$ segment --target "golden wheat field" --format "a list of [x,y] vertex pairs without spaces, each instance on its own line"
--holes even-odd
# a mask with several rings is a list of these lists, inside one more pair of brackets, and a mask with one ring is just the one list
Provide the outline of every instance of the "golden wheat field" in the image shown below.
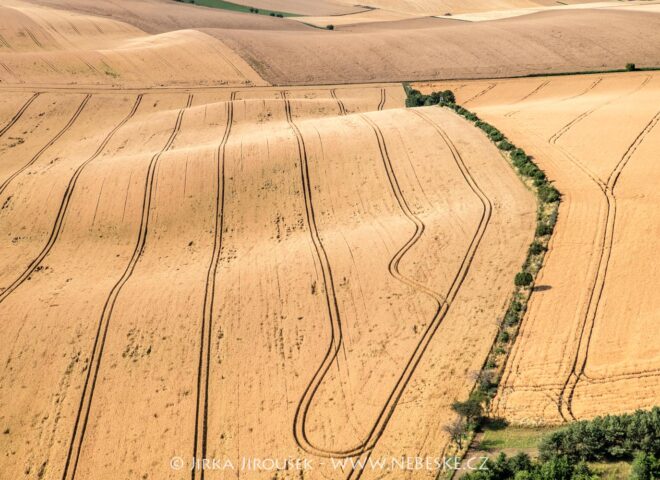
[[655,73],[632,73],[466,83],[454,86],[461,102],[502,128],[518,144],[535,153],[539,164],[549,174],[565,197],[547,261],[539,278],[539,290],[533,294],[530,307],[507,367],[494,408],[503,415],[521,423],[552,423],[652,406],[657,402],[660,385],[655,374],[660,366],[655,327],[660,307],[658,296],[656,243],[660,226],[656,214],[660,128],[656,125],[660,119],[660,77]]
[[[518,177],[507,156],[476,127],[449,109],[432,106],[406,108],[407,80],[424,92],[451,89],[459,102],[493,124],[529,153],[563,195],[557,223],[517,336],[510,348],[490,411],[516,424],[551,425],[658,404],[657,294],[658,178],[660,75],[651,71],[523,78],[498,77],[620,66],[627,59],[649,68],[660,63],[660,17],[652,2],[566,2],[519,0],[473,2],[383,0],[359,6],[343,0],[257,0],[250,6],[274,12],[268,15],[161,0],[5,0],[0,11],[0,479],[114,480],[119,479],[436,479],[442,466],[391,465],[390,459],[440,458],[461,453],[447,427],[457,416],[451,404],[470,395],[495,346],[519,270],[535,237],[538,204],[533,189]],[[618,21],[622,35],[602,38],[602,25]],[[524,40],[524,47],[512,54],[503,47]],[[381,459],[390,466],[358,467]],[[279,19],[275,11],[299,15]]]

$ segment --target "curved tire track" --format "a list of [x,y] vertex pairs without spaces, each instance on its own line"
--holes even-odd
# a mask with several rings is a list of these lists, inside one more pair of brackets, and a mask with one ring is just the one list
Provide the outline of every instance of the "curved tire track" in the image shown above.
[[175,125],[164,147],[151,158],[146,174],[141,216],[138,237],[130,260],[122,275],[112,288],[106,300],[99,320],[84,384],[68,451],[62,478],[64,480],[71,480],[75,479],[79,459],[89,418],[95,388],[101,363],[105,343],[114,307],[121,291],[132,275],[145,248],[151,211],[155,172],[162,154],[170,149],[180,130],[184,113],[192,104],[193,95],[189,94],[186,106],[179,110]]
[[[587,312],[583,323],[578,342],[578,348],[573,363],[571,372],[564,383],[558,401],[558,409],[562,418],[566,420],[562,410],[565,401],[567,412],[572,419],[576,420],[572,407],[575,391],[584,373],[589,353],[591,340],[596,318],[604,290],[612,250],[617,209],[615,191],[617,183],[623,170],[643,140],[657,124],[660,119],[660,111],[658,111],[646,125],[629,146],[607,179],[605,192],[608,201],[606,226],[602,241],[602,246],[599,253],[598,267],[594,286],[591,290],[587,307]],[[585,349],[581,359],[580,351]]]
[[[457,149],[446,132],[437,124],[426,115],[416,109],[411,109],[410,112],[418,116],[431,126],[440,136],[449,149],[456,164],[467,184],[482,204],[482,213],[477,228],[459,268],[448,290],[445,301],[440,302],[433,318],[416,347],[380,415],[378,420],[369,436],[368,448],[364,450],[366,463],[369,459],[373,449],[384,432],[407,386],[439,326],[441,325],[466,278],[473,260],[490,220],[492,213],[492,203],[475,181]],[[362,478],[363,469],[357,470],[353,469],[348,475],[347,480]],[[389,157],[385,149],[384,161],[389,163]]]
[[[343,344],[343,336],[341,320],[332,272],[327,253],[319,235],[313,203],[312,189],[309,177],[309,169],[307,153],[304,139],[292,116],[291,105],[286,92],[282,92],[285,108],[286,119],[296,138],[305,207],[305,214],[309,232],[321,270],[327,309],[330,321],[331,333],[330,341],[322,361],[309,382],[302,395],[296,408],[293,425],[293,433],[294,439],[300,448],[309,453],[324,456],[327,452],[312,445],[307,436],[305,425],[309,407],[325,376],[335,361]],[[334,99],[337,95],[331,90]]]
[[[422,336],[371,429],[366,440],[353,448],[341,450],[329,450],[313,446],[307,437],[305,425],[311,403],[331,365],[335,360],[342,345],[341,328],[341,321],[327,256],[318,236],[318,230],[313,219],[313,207],[311,203],[311,188],[309,180],[309,169],[304,141],[301,133],[293,121],[289,102],[284,94],[287,120],[296,134],[301,162],[301,172],[305,194],[305,199],[311,234],[321,262],[323,274],[326,281],[326,297],[332,328],[331,340],[323,360],[307,386],[299,402],[294,422],[293,435],[301,449],[319,456],[352,457],[367,454],[373,449],[382,435],[407,385],[431,340],[448,311],[452,301],[458,293],[465,279],[490,219],[492,211],[491,202],[475,182],[456,148],[444,131],[423,114],[415,112],[435,129],[447,145],[461,173],[470,187],[481,202],[483,207],[479,224],[459,269],[450,286],[447,301],[442,300],[437,294],[431,293],[438,303],[438,307],[433,319]],[[402,200],[402,194],[395,179],[382,133],[378,127],[367,119],[377,138],[383,162],[398,200]],[[415,219],[411,211],[412,216],[408,217],[416,226],[416,230],[410,240],[404,244],[390,262],[390,272],[397,276],[405,282],[405,277],[398,273],[398,265],[403,256],[419,238],[423,229]],[[359,477],[360,472],[352,471],[348,478],[352,477],[356,472]],[[402,209],[406,210],[407,203],[401,203]]]

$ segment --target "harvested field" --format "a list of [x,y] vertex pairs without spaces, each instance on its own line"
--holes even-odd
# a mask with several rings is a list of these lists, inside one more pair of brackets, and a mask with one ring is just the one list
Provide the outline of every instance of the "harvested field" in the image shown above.
[[[498,330],[494,319],[505,305],[513,273],[518,269],[533,232],[534,201],[493,146],[452,112],[436,108],[405,111],[401,85],[322,88],[201,89],[194,92],[22,92],[0,102],[2,173],[1,211],[0,326],[1,346],[0,425],[9,432],[1,436],[0,478],[87,478],[182,478],[168,465],[171,456],[225,458],[238,463],[241,457],[304,457],[316,462],[327,456],[437,455],[448,443],[440,419],[450,420],[449,403],[467,394]],[[325,465],[305,474],[305,478],[337,477],[337,469]],[[241,478],[272,478],[272,472],[247,472]],[[227,478],[230,472],[212,472],[212,478]],[[434,472],[418,472],[414,478],[431,478]],[[349,468],[339,476],[354,477]]]
[[657,207],[660,202],[656,186],[660,178],[657,156],[660,146],[660,74],[640,72],[635,73],[461,83],[456,89],[458,100],[499,128],[517,144],[531,153],[564,195],[553,242],[506,369],[493,411],[519,423],[554,423],[648,408],[658,403],[660,359],[655,325],[660,304],[657,270],[660,230]]
[[[256,0],[249,6],[307,15],[293,19],[196,6],[170,0],[6,0],[0,6],[0,339],[0,480],[155,480],[176,479],[319,480],[436,479],[445,454],[457,453],[446,427],[458,418],[451,404],[472,394],[479,375],[508,331],[500,329],[537,224],[537,201],[499,149],[479,130],[449,108],[404,108],[406,96],[401,80],[419,80],[421,89],[447,88],[534,155],[565,195],[557,230],[494,404],[494,411],[520,423],[551,423],[656,404],[660,362],[653,333],[659,284],[653,259],[660,232],[656,191],[660,76],[650,72],[497,80],[510,75],[660,65],[660,18],[654,3],[554,8],[512,18],[512,8],[544,9],[551,0],[378,0],[359,6],[347,0]],[[472,15],[475,22],[457,21],[458,15]]]
[[[553,9],[534,14],[492,21],[468,22],[442,18],[409,18],[420,13],[401,11],[376,11],[338,16],[336,22],[320,11],[309,20],[318,27],[303,24],[304,18],[277,18],[181,4],[167,0],[137,0],[121,7],[113,0],[28,0],[33,4],[44,5],[58,9],[105,17],[128,24],[150,35],[135,41],[118,42],[123,48],[108,51],[116,63],[119,81],[103,71],[97,57],[106,55],[104,50],[81,53],[81,57],[108,78],[104,83],[122,83],[122,74],[127,77],[123,83],[137,84],[136,71],[154,71],[147,80],[156,85],[191,84],[196,74],[201,84],[212,85],[223,82],[235,85],[247,81],[260,85],[259,78],[273,85],[302,85],[405,81],[441,78],[481,78],[619,68],[630,62],[643,66],[660,65],[660,54],[655,46],[660,43],[660,14],[626,9]],[[57,72],[49,72],[42,58],[55,66],[72,62],[69,56],[56,55],[52,58],[37,51],[39,61],[22,63],[33,79],[41,74],[54,79]],[[77,72],[76,77],[90,77],[85,83],[100,82],[79,59],[66,69]],[[35,81],[23,77],[22,69],[7,64],[6,81]],[[317,28],[336,23],[334,31]],[[128,68],[126,62],[133,62],[142,69]],[[612,25],[616,25],[617,35],[608,33]],[[239,72],[234,71],[228,63],[234,64]],[[207,35],[220,41],[212,42]]]
[[[301,32],[230,30],[211,29],[207,31],[236,51],[265,79],[273,84],[306,84],[384,81],[403,81],[442,78],[483,78],[559,72],[622,68],[626,63],[635,62],[639,67],[660,65],[660,54],[656,46],[660,41],[660,15],[646,12],[601,9],[595,10],[581,10],[551,11],[488,22],[467,22],[436,18],[424,18],[339,26],[332,32],[316,28]],[[616,25],[619,35],[607,34],[610,25]]]
[[187,84],[206,85],[268,85],[249,65],[220,41],[198,30],[182,30],[150,35],[128,24],[108,19],[34,6],[21,2],[11,1],[0,8],[0,84],[19,84],[44,85],[67,84],[129,86],[167,86]]
[[[364,4],[376,8],[410,14],[443,15],[446,13],[454,14],[506,10],[518,8],[529,8],[543,6],[552,6],[561,7],[561,4],[589,3],[598,1],[600,0],[576,0],[565,2],[557,2],[554,0],[471,0],[467,2],[463,0],[370,0]],[[335,0],[348,4],[352,3],[352,0]]]

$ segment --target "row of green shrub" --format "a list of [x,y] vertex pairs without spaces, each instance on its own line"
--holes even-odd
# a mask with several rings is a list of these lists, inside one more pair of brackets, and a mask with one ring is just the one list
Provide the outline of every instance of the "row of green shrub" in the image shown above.
[[501,454],[495,459],[490,459],[481,471],[473,472],[463,477],[466,480],[588,480],[598,478],[589,468],[586,462],[632,460],[632,466],[630,480],[649,480],[660,479],[660,407],[655,407],[649,411],[638,411],[632,414],[612,415],[597,417],[592,420],[575,422],[545,437],[539,445],[539,460],[531,460],[527,454],[521,454],[511,457]]
[[514,292],[506,312],[500,323],[500,329],[484,367],[475,377],[475,387],[467,400],[454,402],[452,407],[460,419],[445,428],[460,450],[463,446],[463,440],[469,436],[468,431],[478,429],[490,407],[490,403],[497,391],[504,363],[517,334],[520,322],[524,314],[535,278],[542,265],[551,235],[555,227],[561,195],[525,151],[515,145],[498,129],[481,119],[475,113],[455,103],[455,94],[449,90],[424,94],[404,84],[407,96],[406,107],[414,107],[436,105],[449,108],[484,132],[488,137],[507,158],[526,184],[535,192],[538,202],[535,236],[521,270],[514,278]]
[[532,460],[526,453],[520,453],[510,458],[502,452],[497,458],[488,460],[480,469],[467,474],[461,478],[466,480],[590,480],[598,478],[584,462],[573,463],[563,456],[543,461]]
[[476,388],[482,390],[482,395],[490,399],[495,395],[499,384],[499,377],[511,345],[517,334],[520,322],[524,314],[535,278],[542,265],[549,241],[556,223],[561,195],[548,179],[543,171],[534,163],[533,158],[507,138],[505,134],[489,123],[481,119],[473,112],[453,102],[442,105],[451,109],[482,130],[497,147],[509,160],[517,172],[536,194],[538,203],[535,236],[521,270],[514,277],[514,291],[508,308],[500,324],[500,330],[483,370],[493,372],[486,377],[493,379],[488,385],[478,382]]
[[652,410],[614,416],[597,417],[592,420],[575,422],[562,429],[547,436],[541,443],[539,447],[539,454],[542,459],[547,459],[559,456],[563,456],[574,462],[580,461],[631,460],[638,450],[660,458],[660,407],[654,407]]

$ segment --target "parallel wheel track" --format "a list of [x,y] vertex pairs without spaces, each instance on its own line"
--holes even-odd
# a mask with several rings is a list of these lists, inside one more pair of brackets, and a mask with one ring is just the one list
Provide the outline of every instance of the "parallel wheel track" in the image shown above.
[[25,282],[37,268],[52,249],[59,237],[65,216],[68,211],[68,207],[79,177],[87,165],[99,156],[120,128],[124,126],[135,114],[141,102],[143,96],[141,93],[137,98],[129,114],[107,134],[95,152],[76,169],[67,186],[60,204],[53,228],[46,244],[39,254],[32,261],[21,275],[0,293],[0,304],[14,291],[24,282]]
[[66,125],[48,142],[23,166],[17,170],[0,185],[0,195],[2,195],[10,183],[20,174],[32,165],[54,144],[71,128],[78,118],[91,98],[91,94],[87,94],[82,101]]
[[[193,458],[198,460],[198,451],[202,450],[200,460],[206,459],[207,449],[210,369],[211,361],[212,327],[215,299],[215,289],[218,265],[223,243],[223,239],[225,204],[225,163],[227,143],[231,132],[233,121],[234,103],[236,96],[236,92],[232,92],[226,107],[226,122],[225,131],[216,153],[216,185],[214,239],[213,249],[207,272],[204,300],[202,310],[202,316],[200,346],[197,379],[197,392],[195,416],[195,431],[193,447]],[[205,479],[205,470],[201,468],[200,475],[201,480]],[[196,467],[191,472],[192,480],[196,478]]]
[[21,118],[24,113],[28,108],[42,93],[38,92],[32,95],[22,106],[18,111],[12,118],[0,131],[0,138]]
[[[563,411],[564,404],[571,419],[576,420],[573,410],[573,400],[576,388],[584,374],[590,348],[590,344],[597,315],[605,285],[613,244],[617,210],[615,190],[619,178],[623,170],[643,140],[657,124],[660,119],[660,110],[652,118],[629,146],[609,176],[605,186],[605,193],[607,201],[607,214],[606,227],[603,235],[599,254],[597,271],[593,287],[590,292],[585,318],[581,328],[576,352],[572,364],[571,372],[564,382],[558,398],[557,407],[562,418],[567,421]],[[584,349],[584,355],[579,354]]]
[[[432,338],[448,311],[452,301],[458,293],[465,279],[490,219],[492,210],[491,202],[475,182],[456,148],[444,131],[423,114],[415,112],[435,129],[447,145],[461,173],[472,190],[482,203],[483,208],[478,227],[459,269],[449,289],[446,301],[425,287],[424,291],[436,300],[438,307],[433,318],[413,352],[365,440],[355,447],[341,450],[330,450],[317,447],[311,444],[306,432],[306,419],[313,399],[324,378],[331,366],[335,361],[342,346],[341,321],[332,279],[332,272],[315,223],[308,164],[304,138],[292,118],[290,103],[283,92],[287,119],[297,138],[308,221],[313,242],[320,262],[325,283],[326,301],[331,322],[331,340],[321,364],[308,384],[299,402],[294,421],[293,434],[298,446],[305,451],[324,457],[353,457],[365,454],[369,455],[382,435],[397,406],[408,383],[419,363]],[[374,131],[392,190],[406,216],[416,225],[415,233],[399,250],[391,260],[389,266],[392,275],[415,288],[420,287],[416,282],[408,283],[398,270],[400,260],[420,237],[423,230],[423,224],[410,209],[396,180],[382,132],[367,116],[361,116]],[[349,479],[356,475],[358,479],[361,473],[354,470],[348,475]],[[333,95],[337,100],[341,112],[345,111],[343,104]]]
[[132,275],[144,251],[146,244],[153,192],[155,173],[161,156],[171,148],[180,130],[184,113],[192,104],[193,95],[189,94],[186,106],[179,110],[175,125],[164,147],[151,158],[146,175],[139,232],[132,256],[122,275],[112,288],[106,300],[99,320],[84,384],[62,476],[62,480],[74,480],[76,475],[78,463],[90,414],[93,398],[111,318],[117,299],[123,288]]

